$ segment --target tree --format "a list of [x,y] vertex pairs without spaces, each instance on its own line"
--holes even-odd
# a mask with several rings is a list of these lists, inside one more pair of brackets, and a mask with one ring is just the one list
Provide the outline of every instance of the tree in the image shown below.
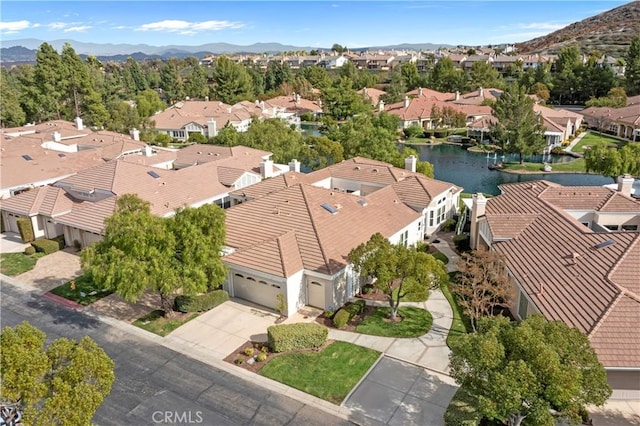
[[20,89],[19,82],[16,77],[12,75],[4,67],[0,67],[0,93],[3,93],[0,97],[0,127],[15,127],[23,125],[26,119],[26,115],[20,103]]
[[390,319],[395,322],[400,301],[404,296],[428,294],[430,288],[438,287],[447,280],[447,273],[443,263],[435,259],[432,255],[419,251],[414,247],[407,247],[402,244],[393,244],[379,233],[376,233],[366,242],[351,250],[348,256],[349,261],[353,264],[354,271],[364,277],[375,278],[374,286],[385,294],[390,307]]
[[518,426],[526,419],[527,424],[554,425],[554,416],[578,422],[586,404],[602,405],[611,394],[611,390],[607,383],[606,373],[585,335],[577,329],[557,321],[548,321],[537,313],[518,324],[504,317],[483,318],[480,322],[479,332],[465,335],[454,345],[451,357],[451,376],[473,396],[477,398],[477,410],[485,419],[506,422],[512,426]]
[[275,61],[269,61],[267,67],[264,78],[265,84],[265,91],[275,91],[279,90],[283,83],[293,83],[293,77],[289,65],[285,62],[282,63],[274,60]]
[[56,339],[45,348],[46,334],[25,321],[15,327],[5,327],[0,336],[2,351],[0,355],[0,363],[3,375],[0,387],[4,401],[16,406],[21,413],[24,424],[46,424],[69,425],[90,424],[92,417],[110,391],[115,378],[113,362],[99,346],[90,338],[86,336],[77,342],[63,338]]
[[503,265],[503,257],[499,252],[482,250],[471,253],[463,253],[456,265],[459,272],[455,281],[450,284],[451,291],[458,296],[458,301],[465,313],[470,318],[473,331],[477,330],[477,322],[481,317],[493,316],[497,307],[507,307],[511,298],[511,288],[509,280]]
[[615,181],[617,177],[625,174],[629,174],[633,176],[640,176],[640,144],[626,144],[622,149],[610,148],[604,145],[596,145],[586,150],[584,154],[586,172],[592,171],[610,177]]
[[342,45],[335,43],[334,43],[331,49],[334,52],[340,54],[348,50],[347,49],[347,48],[342,46]]
[[629,96],[632,96],[640,94],[640,35],[637,35],[632,41],[624,57],[625,65],[625,83],[626,91]]
[[73,113],[75,117],[80,117],[81,113],[81,107],[83,104],[83,96],[93,91],[90,85],[89,76],[86,66],[69,43],[65,43],[63,47],[61,56],[62,68],[64,73],[62,77],[66,82],[66,100],[73,103]]
[[323,90],[331,85],[331,80],[328,75],[326,70],[319,66],[315,65],[313,66],[305,67],[299,72],[314,88]]
[[469,73],[470,85],[474,88],[480,87],[491,88],[500,88],[504,86],[504,82],[499,72],[490,64],[486,62],[478,61],[473,63]]
[[155,90],[151,89],[147,89],[137,94],[135,98],[137,111],[141,119],[147,119],[149,118],[158,112],[163,110],[166,106],[164,102],[160,98],[158,94]]
[[627,101],[627,97],[624,88],[620,87],[615,87],[608,91],[607,96],[597,98],[593,97],[586,102],[586,107],[604,107],[621,108],[626,106]]
[[159,294],[161,307],[167,317],[173,316],[173,299],[179,290],[182,294],[195,294],[219,286],[224,276],[224,269],[220,259],[221,241],[224,237],[223,211],[215,205],[206,205],[196,209],[179,209],[171,219],[152,215],[149,203],[131,194],[125,194],[118,198],[116,212],[106,220],[103,240],[85,249],[81,257],[83,270],[90,274],[93,280],[100,285],[113,290],[128,301],[135,301],[149,289]]
[[430,77],[430,86],[434,89],[443,92],[447,92],[464,91],[467,84],[467,79],[465,73],[456,69],[452,60],[448,57],[445,57],[438,60],[434,67]]
[[287,163],[295,158],[299,158],[303,145],[301,133],[291,128],[279,118],[263,120],[253,120],[246,132],[238,134],[238,138],[239,144],[250,147],[267,151],[273,153],[273,161],[277,163]]
[[304,147],[301,152],[300,161],[313,170],[318,170],[339,162],[344,160],[344,150],[342,146],[339,142],[331,140],[325,136],[307,136],[304,140]]
[[412,62],[407,62],[402,64],[400,68],[402,77],[407,90],[412,90],[420,86],[421,81],[416,64]]
[[184,89],[187,96],[193,99],[204,99],[208,95],[207,76],[204,69],[200,65],[196,63],[193,67],[190,74],[188,75],[187,80],[184,86]]
[[56,50],[49,43],[42,43],[36,53],[36,63],[34,76],[35,92],[31,92],[35,95],[35,103],[39,105],[37,120],[62,119],[62,101],[63,95],[66,89],[66,80],[60,76],[65,76],[61,59]]
[[405,98],[407,89],[403,76],[399,70],[396,70],[391,73],[391,80],[389,84],[385,87],[385,94],[379,98],[387,104],[391,104],[396,103],[401,101]]
[[252,78],[243,66],[236,63],[226,56],[220,56],[216,58],[213,77],[215,85],[213,91],[216,98],[221,101],[228,104],[233,104],[242,100],[249,100],[253,98]]
[[362,98],[353,87],[353,81],[346,77],[342,77],[335,82],[332,87],[326,89],[323,93],[323,104],[327,114],[338,120],[343,120],[352,117],[358,113],[366,111],[368,107],[364,102]]
[[165,62],[160,71],[160,87],[162,90],[165,98],[170,105],[180,100],[184,99],[184,85],[179,73],[177,65],[175,60],[170,60]]
[[534,102],[532,98],[528,96],[524,88],[515,83],[503,92],[492,108],[494,116],[499,120],[492,128],[492,132],[501,145],[502,149],[506,152],[519,154],[520,165],[524,160],[524,156],[539,152],[545,147],[544,128],[533,109]]

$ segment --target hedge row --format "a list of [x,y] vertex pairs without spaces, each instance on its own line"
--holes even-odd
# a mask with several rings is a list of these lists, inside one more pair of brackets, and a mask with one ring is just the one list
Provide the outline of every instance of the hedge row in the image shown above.
[[205,294],[195,296],[185,295],[180,295],[175,298],[175,310],[186,313],[189,312],[198,312],[207,311],[223,303],[229,299],[229,296],[227,292],[223,290],[215,290]]
[[357,315],[363,312],[364,308],[366,304],[365,300],[360,299],[356,301],[348,304],[344,306],[337,312],[333,318],[333,323],[336,328],[342,328]]
[[476,410],[477,402],[476,398],[468,393],[465,387],[461,386],[456,393],[446,409],[444,416],[445,426],[476,426],[480,424],[481,416]]
[[326,342],[328,335],[328,329],[316,323],[295,323],[269,326],[267,330],[269,346],[273,352],[284,352],[301,349],[317,348],[321,346]]
[[31,221],[29,218],[22,217],[17,219],[17,224],[20,235],[24,243],[28,243],[34,241],[35,237]]
[[55,240],[41,239],[37,239],[30,244],[35,248],[37,252],[42,252],[46,255],[53,253],[63,248],[59,242]]

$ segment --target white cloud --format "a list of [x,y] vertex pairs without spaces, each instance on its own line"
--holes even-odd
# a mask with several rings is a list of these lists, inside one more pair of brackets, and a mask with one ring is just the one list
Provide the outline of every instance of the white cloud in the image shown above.
[[542,22],[538,23],[518,24],[517,28],[525,29],[538,30],[549,30],[553,31],[564,27],[568,24],[548,23]]
[[82,32],[87,31],[87,30],[92,28],[93,27],[86,25],[82,25],[84,26],[79,26],[71,27],[64,29],[63,32]]
[[62,22],[54,22],[47,24],[47,26],[50,29],[54,30],[58,29],[62,29],[68,26],[69,24]]
[[34,28],[40,25],[36,23],[32,23],[27,20],[20,20],[22,21],[0,22],[0,31],[4,34],[14,34],[26,29],[30,28]]
[[244,24],[240,22],[220,21],[215,21],[191,22],[180,20],[165,20],[141,25],[137,30],[142,31],[161,31],[178,33],[184,35],[192,35],[198,32],[205,31],[216,31],[226,29],[236,29],[243,28]]

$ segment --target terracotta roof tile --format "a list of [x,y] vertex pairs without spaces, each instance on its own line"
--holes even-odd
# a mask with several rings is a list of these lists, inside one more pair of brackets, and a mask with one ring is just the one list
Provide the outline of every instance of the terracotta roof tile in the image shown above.
[[273,275],[286,278],[298,272],[303,269],[303,264],[294,231],[290,231],[278,237],[235,252],[224,258],[225,263],[239,265],[264,272]]
[[637,368],[640,364],[640,320],[640,302],[621,293],[613,304],[611,309],[603,320],[589,337],[592,346],[596,352],[600,361],[606,367],[625,367]]

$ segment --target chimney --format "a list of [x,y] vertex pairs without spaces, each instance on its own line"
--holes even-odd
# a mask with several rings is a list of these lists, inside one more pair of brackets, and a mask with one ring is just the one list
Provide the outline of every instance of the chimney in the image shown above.
[[368,95],[368,91],[367,87],[364,87],[363,90],[363,95],[366,97]]
[[209,102],[209,97],[207,96],[205,96],[205,102]]
[[301,98],[299,94],[296,94],[295,97],[295,103],[298,104],[300,103]]
[[61,134],[59,132],[55,131],[54,130],[52,137],[53,135],[53,141],[56,142],[61,142]]
[[264,159],[260,164],[260,170],[262,178],[264,179],[268,178],[273,177],[273,160],[268,159]]
[[415,173],[416,172],[417,158],[413,155],[411,155],[406,158],[405,159],[405,170],[407,170]]
[[405,96],[404,101],[404,108],[408,108],[410,103],[410,100],[408,96]]
[[379,103],[378,108],[379,112],[380,112],[384,111],[385,107],[385,104],[383,100],[380,100]]
[[456,91],[455,94],[455,99],[454,99],[455,101],[459,101],[460,96],[460,92],[458,91]]
[[153,153],[151,146],[147,145],[145,145],[144,149],[144,153],[145,157],[150,157],[154,154]]
[[423,93],[422,89],[420,86],[418,89],[418,96],[421,97],[422,97]]
[[140,141],[139,130],[135,128],[133,128],[132,130],[131,128],[130,134],[131,138],[136,141]]
[[77,130],[82,130],[84,129],[83,122],[82,118],[78,117],[75,118],[75,123]]
[[623,195],[630,197],[631,195],[632,187],[634,182],[634,178],[629,174],[625,174],[625,175],[619,177],[618,180],[618,186],[617,190]]
[[300,172],[300,163],[297,159],[293,159],[292,161],[288,163],[289,169],[289,171],[296,172]]
[[217,136],[217,128],[216,121],[212,118],[207,121],[208,133],[208,137],[211,138]]
[[477,250],[479,245],[479,236],[478,223],[480,218],[485,215],[487,199],[483,195],[482,193],[478,193],[473,195],[472,209],[471,220],[470,227],[471,225],[470,234],[470,246],[472,250]]
[[483,87],[479,87],[479,96],[483,98],[484,98],[484,92]]
[[228,114],[231,114],[232,112],[232,108],[230,107],[231,108],[227,108],[227,110],[226,110]]

